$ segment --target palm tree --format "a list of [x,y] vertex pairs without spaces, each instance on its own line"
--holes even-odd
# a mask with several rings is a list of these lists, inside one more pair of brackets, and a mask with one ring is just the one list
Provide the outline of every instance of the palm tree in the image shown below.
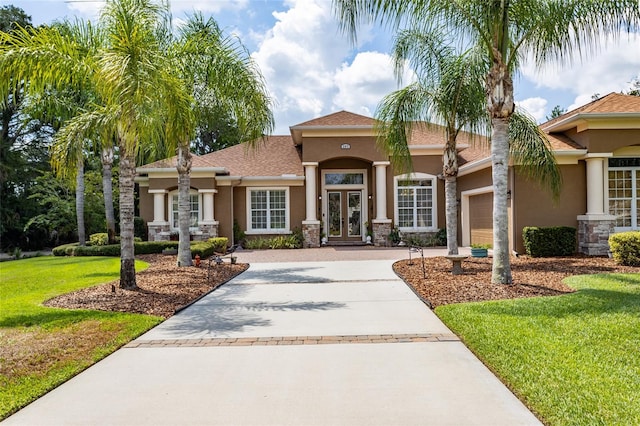
[[621,30],[637,28],[640,23],[640,8],[637,0],[604,1],[560,0],[530,1],[526,0],[419,0],[409,1],[381,0],[333,0],[343,28],[355,37],[357,26],[362,22],[380,21],[397,28],[404,24],[429,32],[436,28],[444,29],[457,43],[481,47],[490,65],[485,81],[487,107],[491,121],[491,148],[494,207],[493,227],[494,251],[492,274],[492,283],[512,284],[509,251],[507,209],[507,188],[509,143],[508,132],[509,122],[515,109],[513,78],[521,60],[529,55],[539,64],[552,60],[566,62],[574,52],[582,53],[582,47],[598,47],[606,34],[619,35]]
[[385,97],[378,106],[376,115],[382,148],[388,151],[396,169],[411,169],[411,157],[408,150],[407,137],[416,125],[429,125],[433,122],[441,123],[444,131],[445,145],[443,156],[443,178],[445,182],[445,202],[448,255],[458,254],[457,229],[457,180],[458,168],[456,142],[461,132],[467,131],[470,136],[487,127],[487,117],[484,105],[484,90],[480,78],[485,68],[472,51],[457,56],[452,47],[442,43],[442,35],[428,34],[414,30],[401,31],[395,41],[393,54],[396,66],[396,74],[400,76],[407,60],[417,74],[417,81]]
[[[113,0],[106,3],[99,21],[99,27],[104,35],[104,43],[95,53],[87,54],[86,48],[55,29],[44,27],[32,30],[24,29],[14,34],[1,34],[0,53],[0,77],[11,76],[17,81],[29,81],[28,90],[34,93],[43,93],[51,89],[61,91],[80,82],[90,82],[100,102],[68,121],[61,130],[68,135],[114,135],[120,158],[119,187],[120,191],[121,257],[120,288],[136,288],[133,239],[134,223],[134,183],[136,160],[141,145],[157,143],[167,137],[177,140],[189,140],[184,134],[192,128],[189,111],[190,98],[172,72],[160,42],[165,36],[170,9],[165,2],[159,5],[149,0]],[[1,87],[0,92],[9,91],[9,87]]]
[[[173,66],[186,91],[192,95],[195,125],[190,136],[196,133],[196,127],[207,127],[210,122],[218,119],[219,110],[223,110],[229,113],[237,125],[242,139],[254,145],[273,129],[274,121],[270,108],[271,102],[263,79],[257,67],[242,44],[234,37],[225,37],[216,22],[212,19],[205,20],[199,13],[189,19],[181,28],[180,37],[170,50]],[[180,238],[178,260],[178,264],[182,266],[191,265],[191,255],[189,243],[190,208],[190,176],[191,164],[190,139],[182,138],[168,139],[178,142],[177,168],[178,174],[178,212]]]

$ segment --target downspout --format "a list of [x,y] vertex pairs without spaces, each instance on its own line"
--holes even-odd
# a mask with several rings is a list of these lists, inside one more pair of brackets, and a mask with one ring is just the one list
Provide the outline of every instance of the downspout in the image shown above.
[[235,185],[232,181],[230,188],[230,212],[232,232],[231,233],[231,246],[235,245],[236,244],[235,240],[234,227],[235,222],[234,211],[234,188],[238,186],[242,183],[242,176]]

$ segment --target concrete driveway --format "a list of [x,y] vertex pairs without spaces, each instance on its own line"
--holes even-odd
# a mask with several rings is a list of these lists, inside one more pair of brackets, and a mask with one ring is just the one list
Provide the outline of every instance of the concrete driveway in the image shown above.
[[[4,424],[125,425],[526,425],[541,424],[516,397],[482,364],[392,272],[392,258],[406,257],[405,250],[390,252],[376,260],[336,260],[252,263],[246,272],[6,420]],[[342,259],[364,255],[350,252],[342,251]],[[237,254],[241,262],[252,255],[246,252]]]

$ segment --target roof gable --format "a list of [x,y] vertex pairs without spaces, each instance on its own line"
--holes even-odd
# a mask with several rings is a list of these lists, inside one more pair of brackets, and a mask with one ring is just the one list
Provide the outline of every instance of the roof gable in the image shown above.
[[372,118],[342,110],[335,113],[313,119],[290,127],[292,128],[305,127],[334,127],[345,126],[349,127],[354,126],[373,126],[376,121]]

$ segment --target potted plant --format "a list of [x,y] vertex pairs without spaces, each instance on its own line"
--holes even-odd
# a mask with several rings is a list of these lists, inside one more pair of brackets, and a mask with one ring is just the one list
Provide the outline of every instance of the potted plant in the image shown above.
[[366,244],[372,244],[372,239],[373,235],[372,228],[371,224],[367,221],[366,223],[365,221],[366,237]]
[[478,258],[487,257],[488,255],[488,249],[492,247],[491,246],[490,244],[471,244],[471,256],[474,257]]

